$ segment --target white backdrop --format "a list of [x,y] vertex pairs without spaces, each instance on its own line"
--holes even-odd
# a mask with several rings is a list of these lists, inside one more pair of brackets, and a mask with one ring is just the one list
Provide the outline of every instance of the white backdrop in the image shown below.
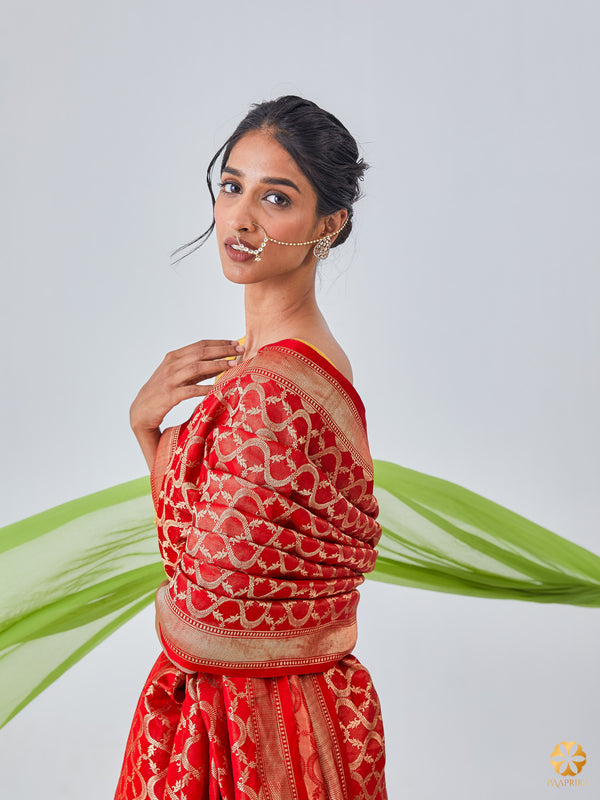
[[[600,115],[598,104],[600,9],[590,0],[332,2],[203,4],[196,1],[5,2],[3,134],[7,153],[3,199],[3,444],[1,525],[65,501],[144,474],[146,465],[128,426],[128,406],[166,351],[199,339],[243,335],[242,295],[222,278],[214,240],[172,269],[167,253],[207,228],[211,210],[203,178],[208,161],[252,102],[292,93],[309,97],[340,117],[358,139],[370,164],[352,238],[322,266],[321,303],[334,331],[352,360],[356,387],[366,403],[372,454],[464,485],[599,553],[600,389],[598,358]],[[549,759],[556,742],[575,739],[588,753],[586,797],[600,788],[599,611],[458,597],[367,582],[362,593],[358,655],[371,671],[384,708],[390,798],[547,798],[554,773]],[[77,665],[0,732],[1,791],[5,797],[102,800],[112,797],[133,707],[157,651],[150,611],[144,612]],[[166,422],[187,418],[190,407],[174,410]]]

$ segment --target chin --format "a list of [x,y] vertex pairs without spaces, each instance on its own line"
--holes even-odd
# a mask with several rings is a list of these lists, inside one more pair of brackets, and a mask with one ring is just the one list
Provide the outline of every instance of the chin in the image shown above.
[[228,258],[222,259],[222,272],[226,279],[232,283],[240,285],[244,285],[256,282],[261,279],[254,273],[252,267],[252,262],[241,263],[241,264],[231,262]]

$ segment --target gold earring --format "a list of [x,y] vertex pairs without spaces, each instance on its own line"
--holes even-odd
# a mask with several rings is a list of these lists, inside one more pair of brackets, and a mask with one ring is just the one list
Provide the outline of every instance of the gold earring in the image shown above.
[[318,241],[315,245],[313,249],[313,253],[316,258],[321,260],[325,260],[328,256],[330,251],[331,245],[331,236],[328,235]]

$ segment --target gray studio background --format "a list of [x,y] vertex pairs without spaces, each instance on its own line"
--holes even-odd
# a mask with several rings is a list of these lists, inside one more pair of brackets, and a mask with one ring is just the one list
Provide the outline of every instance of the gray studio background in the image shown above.
[[[242,293],[221,276],[214,240],[172,269],[168,253],[206,229],[211,217],[204,177],[207,162],[253,102],[292,92],[312,98],[345,121],[370,164],[352,238],[322,266],[320,300],[333,329],[352,360],[356,387],[366,403],[372,454],[460,483],[599,553],[599,243],[600,116],[598,101],[600,11],[593,1],[405,2],[202,3],[107,0],[101,2],[5,2],[2,128],[6,154],[2,217],[2,525],[76,497],[145,474],[145,463],[128,426],[128,405],[167,351],[199,339],[243,335]],[[588,754],[586,797],[600,790],[599,614],[597,610],[460,597],[366,582],[362,594],[358,655],[370,670],[382,701],[387,741],[389,797],[415,800],[549,798],[550,753],[559,740],[576,740]],[[0,732],[0,772],[4,797],[102,800],[112,797],[134,705],[158,650],[149,609],[90,654]],[[188,417],[190,407],[171,412],[168,423]]]

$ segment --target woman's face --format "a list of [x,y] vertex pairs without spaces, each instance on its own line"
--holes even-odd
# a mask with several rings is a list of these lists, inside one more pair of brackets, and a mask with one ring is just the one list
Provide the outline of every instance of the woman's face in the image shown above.
[[232,249],[238,232],[241,243],[256,250],[264,240],[263,228],[269,237],[286,242],[302,242],[315,239],[327,232],[326,219],[316,217],[317,196],[311,184],[290,155],[271,135],[264,131],[253,131],[244,135],[233,148],[221,175],[221,186],[215,202],[214,214],[220,256],[226,277],[235,283],[248,284],[281,278],[299,269],[313,269],[315,261],[312,245],[290,247],[267,242],[258,262],[253,255]]

